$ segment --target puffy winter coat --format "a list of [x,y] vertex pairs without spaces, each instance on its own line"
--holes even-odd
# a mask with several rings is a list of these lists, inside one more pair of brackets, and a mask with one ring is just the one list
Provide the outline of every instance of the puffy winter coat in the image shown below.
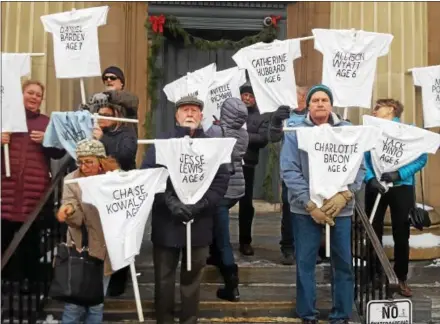
[[237,139],[231,157],[231,173],[225,198],[236,199],[244,196],[245,190],[245,183],[242,164],[243,162],[243,158],[246,152],[249,140],[248,132],[242,127],[246,122],[248,114],[247,108],[243,102],[236,98],[229,98],[222,104],[219,123],[213,125],[207,130],[206,134],[211,137],[229,137]]

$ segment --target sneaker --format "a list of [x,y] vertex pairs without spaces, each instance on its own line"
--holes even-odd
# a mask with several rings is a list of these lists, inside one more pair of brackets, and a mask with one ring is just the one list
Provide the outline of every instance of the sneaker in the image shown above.
[[240,248],[239,249],[240,253],[246,256],[252,256],[254,255],[254,251],[251,245],[249,244],[240,244]]
[[294,256],[292,251],[282,251],[281,264],[286,265],[293,265],[294,263]]
[[405,297],[412,297],[412,291],[409,287],[406,281],[399,281],[399,294]]

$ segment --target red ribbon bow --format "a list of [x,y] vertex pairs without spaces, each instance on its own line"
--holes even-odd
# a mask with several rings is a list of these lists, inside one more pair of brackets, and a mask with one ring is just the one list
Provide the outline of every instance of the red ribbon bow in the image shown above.
[[282,19],[281,18],[281,16],[270,16],[272,20],[272,23],[274,27],[277,27],[277,24],[278,20]]
[[165,23],[165,17],[163,14],[159,16],[151,16],[150,15],[149,20],[152,26],[152,30],[156,33],[158,33],[158,32],[162,34],[163,32],[163,27]]

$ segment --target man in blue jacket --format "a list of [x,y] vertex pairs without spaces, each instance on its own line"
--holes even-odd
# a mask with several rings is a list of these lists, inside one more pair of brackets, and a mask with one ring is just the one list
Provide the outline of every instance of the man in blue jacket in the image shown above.
[[[382,195],[373,220],[373,227],[380,241],[382,240],[385,214],[387,207],[390,206],[392,226],[392,232],[394,243],[394,270],[399,281],[399,293],[405,297],[412,297],[412,292],[406,281],[408,272],[409,258],[410,249],[409,248],[410,226],[408,214],[411,208],[415,206],[414,183],[414,175],[426,165],[427,161],[427,154],[423,154],[414,161],[401,167],[396,171],[382,174],[380,181],[393,184],[388,191],[381,185],[375,174],[372,163],[370,152],[365,152],[365,159],[366,170],[365,180],[366,184],[365,197],[365,209],[368,216],[370,216],[378,193]],[[379,118],[390,120],[400,123],[400,118],[403,111],[403,106],[398,100],[390,99],[378,99],[373,110],[373,116]]]
[[[323,224],[332,224],[332,220],[324,211],[329,203],[338,205],[339,213],[334,220],[334,225],[331,231],[331,256],[333,272],[332,282],[333,304],[329,319],[331,324],[346,324],[351,317],[354,294],[354,279],[352,269],[351,236],[351,222],[354,206],[354,193],[360,190],[365,172],[363,165],[359,170],[354,183],[348,186],[349,191],[338,193],[328,200],[323,207],[319,208],[310,200],[309,175],[309,162],[307,152],[299,150],[296,132],[285,133],[285,138],[280,157],[281,176],[287,188],[294,234],[297,277],[296,310],[303,323],[313,324],[318,322],[316,315],[316,293],[315,270],[317,257],[320,246]],[[342,120],[332,111],[333,97],[331,90],[325,85],[320,84],[312,87],[307,94],[306,102],[309,110],[303,122],[295,127],[310,127],[327,123],[333,126],[345,126],[350,124]]]

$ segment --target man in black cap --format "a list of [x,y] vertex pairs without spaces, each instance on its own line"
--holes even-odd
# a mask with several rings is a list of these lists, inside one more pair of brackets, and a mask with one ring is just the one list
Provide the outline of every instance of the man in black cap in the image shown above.
[[243,159],[244,161],[243,170],[245,181],[245,195],[239,200],[239,234],[240,252],[244,255],[253,255],[254,251],[251,245],[252,239],[252,224],[255,211],[253,204],[253,188],[254,184],[255,168],[259,161],[259,151],[267,145],[269,141],[274,142],[280,141],[282,137],[282,124],[283,120],[289,118],[290,110],[289,106],[281,106],[275,112],[260,114],[251,84],[248,82],[240,87],[241,99],[248,109],[248,116],[246,124],[249,137],[249,142],[248,147]]
[[[174,293],[176,269],[182,253],[182,265],[180,275],[181,304],[180,323],[184,324],[197,323],[200,284],[204,267],[207,259],[209,246],[212,242],[213,220],[217,205],[223,198],[227,190],[230,175],[227,166],[223,164],[219,168],[210,186],[204,196],[195,205],[184,205],[179,199],[176,194],[171,181],[168,181],[165,193],[156,194],[152,209],[152,227],[153,257],[155,277],[155,303],[157,324],[174,323]],[[194,138],[207,138],[201,127],[203,102],[195,97],[186,96],[176,102],[176,124],[175,129],[157,138],[180,138],[186,136]],[[147,151],[141,169],[163,167],[156,163],[156,153],[154,145]],[[185,248],[192,248],[192,271],[187,271],[185,264]],[[191,230],[191,247],[186,247],[186,226],[182,223],[194,220]]]

